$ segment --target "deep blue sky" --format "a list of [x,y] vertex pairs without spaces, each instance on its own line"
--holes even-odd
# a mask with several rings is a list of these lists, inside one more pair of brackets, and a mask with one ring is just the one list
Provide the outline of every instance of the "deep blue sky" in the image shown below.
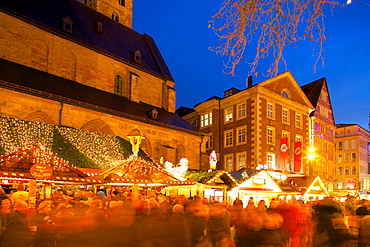
[[[133,21],[133,29],[141,33],[146,33],[154,38],[176,82],[175,88],[177,92],[177,108],[181,106],[191,107],[213,96],[223,96],[223,91],[233,87],[240,89],[246,89],[246,79],[249,68],[244,58],[237,67],[235,76],[228,75],[223,72],[223,58],[207,48],[217,45],[218,39],[211,29],[206,26],[221,5],[222,0],[190,0],[186,1],[170,0],[149,1],[145,0],[135,0],[134,4]],[[306,40],[297,43],[298,47],[287,49],[284,56],[288,63],[287,68],[294,76],[299,85],[304,85],[326,76],[336,123],[355,123],[368,130],[370,107],[370,8],[356,1],[344,7],[335,7],[333,13],[327,12],[325,21],[327,41],[324,45],[325,65],[318,64],[316,74],[312,69],[315,59],[313,49],[315,44]],[[261,76],[253,77],[253,85],[269,78]],[[263,62],[258,70],[260,75],[269,68]],[[279,73],[286,71],[282,69]]]

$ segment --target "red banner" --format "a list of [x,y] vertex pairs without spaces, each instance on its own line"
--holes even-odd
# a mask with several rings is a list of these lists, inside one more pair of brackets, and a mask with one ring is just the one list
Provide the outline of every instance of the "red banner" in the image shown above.
[[280,169],[285,170],[287,170],[288,158],[288,138],[281,138],[280,141]]
[[300,142],[295,142],[294,145],[294,172],[300,172],[301,168],[301,164],[302,150],[302,143]]

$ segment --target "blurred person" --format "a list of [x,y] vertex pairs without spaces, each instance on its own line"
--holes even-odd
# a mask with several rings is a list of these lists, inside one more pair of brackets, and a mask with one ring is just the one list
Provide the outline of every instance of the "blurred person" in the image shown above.
[[231,216],[225,205],[219,203],[217,204],[213,204],[210,208],[208,222],[209,229],[209,233],[211,237],[213,245],[217,242],[221,240],[222,234],[224,233],[230,236],[230,231],[231,223],[230,225]]
[[5,199],[9,199],[9,198],[6,194],[3,188],[0,188],[0,204],[1,202],[1,201]]
[[14,206],[19,202],[28,202],[29,193],[25,191],[25,186],[22,184],[18,184],[16,190],[17,191],[13,193],[10,198],[11,198],[12,204]]
[[2,226],[2,233],[4,233],[8,222],[12,212],[12,205],[10,199],[5,199],[0,202],[1,207],[0,214],[0,218]]
[[184,215],[189,233],[190,245],[192,247],[196,246],[203,238],[204,234],[204,231],[207,226],[207,220],[209,216],[209,206],[204,204],[200,201],[191,201],[193,202],[188,202],[188,203],[185,209],[185,213]]
[[11,215],[7,224],[4,234],[3,243],[3,247],[29,247],[31,239],[31,233],[29,225],[27,219],[26,214],[28,211],[28,205],[26,202],[18,201],[15,206],[15,211]]
[[52,221],[52,218],[50,214],[52,206],[51,206],[50,202],[46,201],[42,201],[38,207],[35,216],[34,214],[31,221],[33,226],[34,224],[37,228],[37,231],[35,232],[34,243],[34,247],[49,247],[56,246],[56,237],[57,229],[55,224],[56,223]]
[[354,196],[348,196],[344,203],[344,211],[345,215],[350,216],[356,215],[355,214],[355,206],[356,200]]
[[267,212],[267,208],[265,200],[260,200],[258,203],[256,210],[260,213],[265,214]]
[[369,211],[367,207],[367,200],[365,199],[363,199],[359,201],[355,206],[355,215],[362,216],[364,216],[369,215]]
[[335,205],[334,206],[331,198],[325,198],[318,202],[315,208],[316,212],[316,217],[315,221],[316,225],[313,237],[313,247],[319,247],[323,246],[327,247],[340,247],[345,246],[346,242],[351,236],[346,233],[343,229],[335,229],[333,223],[333,219],[341,219],[345,216],[340,209]]

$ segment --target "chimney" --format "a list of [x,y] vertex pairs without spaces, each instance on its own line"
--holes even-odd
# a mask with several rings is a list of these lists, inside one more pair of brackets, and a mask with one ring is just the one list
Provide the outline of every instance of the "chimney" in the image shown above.
[[247,81],[248,88],[252,87],[252,76],[248,76],[248,80],[247,78],[248,82]]

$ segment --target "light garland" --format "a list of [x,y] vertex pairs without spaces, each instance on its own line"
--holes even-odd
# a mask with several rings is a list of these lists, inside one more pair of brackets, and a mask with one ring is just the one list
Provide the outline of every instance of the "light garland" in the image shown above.
[[[60,158],[51,152],[53,143],[53,139],[55,130],[59,131],[60,135],[72,144],[74,148],[94,162],[100,169],[108,169],[121,163],[125,158],[123,152],[123,148],[115,136],[100,133],[84,131],[61,127],[36,122],[32,122],[1,116],[0,119],[0,146],[5,155],[9,158],[19,159],[23,157],[8,156],[14,152],[15,153],[19,150],[28,150],[30,145],[37,145],[42,149],[49,150],[42,156],[37,156],[37,160],[32,161],[47,164],[45,163],[49,162],[58,166],[58,163]],[[48,155],[53,158],[49,160]],[[60,146],[59,150],[63,150]],[[18,152],[15,156],[19,156]]]

